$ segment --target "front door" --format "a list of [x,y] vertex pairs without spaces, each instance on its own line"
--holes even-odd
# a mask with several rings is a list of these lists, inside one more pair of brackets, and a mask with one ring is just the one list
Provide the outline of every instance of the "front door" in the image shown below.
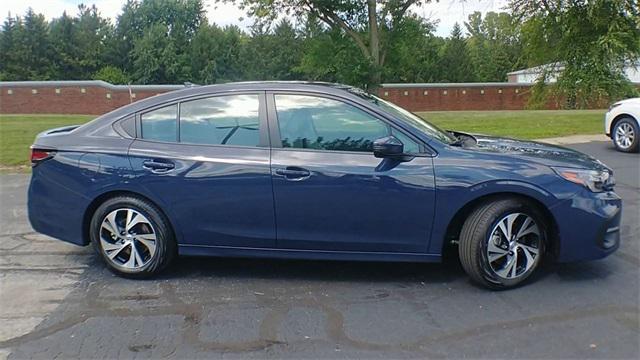
[[[342,100],[314,95],[276,93],[267,95],[270,103],[270,125],[279,138],[272,150],[272,174],[277,227],[277,244],[279,248],[315,250],[381,252],[426,252],[434,213],[434,175],[431,157],[421,154],[422,147],[416,141],[363,109]],[[372,143],[375,139],[392,134],[403,142],[406,152],[417,155],[410,161],[404,162],[373,157]]]
[[245,94],[221,95],[185,101],[149,111],[140,115],[139,135],[130,148],[129,155],[133,167],[137,175],[132,181],[137,183],[170,210],[183,239],[181,245],[247,247],[275,247],[275,222],[269,160],[270,153],[266,128],[264,93],[249,93]]

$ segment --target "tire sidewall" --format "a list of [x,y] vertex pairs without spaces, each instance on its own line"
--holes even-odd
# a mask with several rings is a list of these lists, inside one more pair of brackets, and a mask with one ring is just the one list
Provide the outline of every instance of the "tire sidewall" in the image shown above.
[[[613,143],[615,147],[618,151],[625,152],[637,152],[640,148],[640,129],[637,122],[633,119],[626,117],[616,122],[612,132],[612,137]],[[633,128],[635,135],[634,141],[629,148],[621,148],[618,144],[616,140],[616,134],[619,127],[620,126],[625,123],[630,125]]]
[[[157,210],[145,202],[139,199],[131,197],[117,197],[106,201],[100,206],[96,210],[92,218],[89,229],[90,238],[95,250],[110,269],[118,274],[130,277],[144,277],[149,276],[162,269],[167,252],[167,246],[169,241],[173,241],[173,237],[167,226],[163,217]],[[142,267],[133,270],[114,264],[106,255],[100,240],[100,230],[105,217],[112,211],[123,208],[129,208],[137,211],[146,217],[150,222],[156,234],[156,250],[150,261]]]
[[[490,224],[479,244],[480,264],[485,279],[499,288],[508,288],[516,286],[526,281],[530,276],[537,269],[544,259],[545,248],[547,239],[547,229],[542,215],[534,208],[525,203],[514,204],[507,207],[498,213]],[[492,231],[505,216],[514,213],[522,213],[531,217],[538,226],[541,232],[539,252],[535,265],[515,279],[505,279],[496,274],[490,265],[488,257],[488,244],[492,235]]]

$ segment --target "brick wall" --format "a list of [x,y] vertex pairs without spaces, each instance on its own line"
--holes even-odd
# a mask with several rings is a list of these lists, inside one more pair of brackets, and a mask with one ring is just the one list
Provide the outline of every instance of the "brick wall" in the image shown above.
[[[380,96],[412,111],[435,111],[458,110],[521,110],[525,108],[530,94],[531,86],[524,84],[500,83],[453,83],[451,84],[386,84],[378,90]],[[551,102],[546,105],[549,110],[557,108],[555,103]]]
[[[37,82],[0,82],[0,113],[9,114],[30,114],[37,113],[60,114],[92,114],[97,115],[105,113],[134,101],[165,92],[183,88],[182,85],[114,85],[101,81],[41,81]],[[532,85],[506,83],[462,83],[440,84],[383,84],[379,89],[380,96],[412,111],[482,110],[520,110],[525,109]],[[547,109],[558,109],[557,104],[551,101],[547,105]]]
[[0,82],[0,113],[7,114],[36,114],[40,113],[55,114],[85,114],[100,115],[137,100],[184,87],[179,85],[163,86],[117,86],[101,81],[61,81],[59,82]]

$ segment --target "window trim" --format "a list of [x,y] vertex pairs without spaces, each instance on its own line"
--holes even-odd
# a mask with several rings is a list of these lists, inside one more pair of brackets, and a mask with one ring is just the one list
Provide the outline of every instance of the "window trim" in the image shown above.
[[[135,115],[136,127],[136,135],[135,139],[139,141],[168,144],[173,144],[195,146],[201,146],[231,148],[253,149],[260,148],[269,148],[271,140],[269,130],[266,96],[265,91],[261,90],[244,90],[242,91],[227,91],[216,93],[199,94],[192,96],[177,99],[164,103],[152,106],[139,111]],[[233,96],[235,95],[257,95],[259,103],[258,113],[259,121],[259,142],[257,146],[217,144],[208,144],[184,142],[180,141],[180,128],[181,106],[182,103],[222,96]],[[146,139],[142,137],[142,116],[150,112],[166,107],[175,105],[178,107],[176,116],[177,126],[176,141],[166,141],[151,139]]]
[[[116,133],[120,135],[121,137],[129,139],[133,139],[137,138],[138,131],[137,127],[137,123],[135,114],[131,114],[120,118],[112,123],[112,127]],[[123,124],[127,121],[133,121],[133,134],[129,134],[125,129]]]
[[318,97],[341,102],[354,107],[388,126],[393,130],[397,131],[406,136],[417,144],[420,149],[420,153],[410,153],[406,154],[416,157],[431,157],[435,156],[435,152],[423,141],[399,127],[395,124],[364,106],[347,98],[333,95],[314,92],[278,90],[266,91],[266,96],[268,111],[268,120],[270,126],[269,133],[271,140],[271,147],[278,150],[331,153],[356,154],[363,154],[371,157],[374,152],[362,151],[332,150],[320,149],[298,148],[286,148],[282,146],[282,140],[279,125],[275,97],[277,95],[292,95]]

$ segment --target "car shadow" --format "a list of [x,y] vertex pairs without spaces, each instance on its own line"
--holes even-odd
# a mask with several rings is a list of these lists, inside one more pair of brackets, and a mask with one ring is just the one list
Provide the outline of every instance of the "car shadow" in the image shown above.
[[170,280],[203,277],[222,277],[252,279],[282,279],[319,281],[394,282],[414,282],[437,283],[450,282],[466,276],[459,263],[418,263],[396,262],[376,262],[313,260],[256,259],[240,258],[191,257],[182,256],[168,269],[157,278]]

